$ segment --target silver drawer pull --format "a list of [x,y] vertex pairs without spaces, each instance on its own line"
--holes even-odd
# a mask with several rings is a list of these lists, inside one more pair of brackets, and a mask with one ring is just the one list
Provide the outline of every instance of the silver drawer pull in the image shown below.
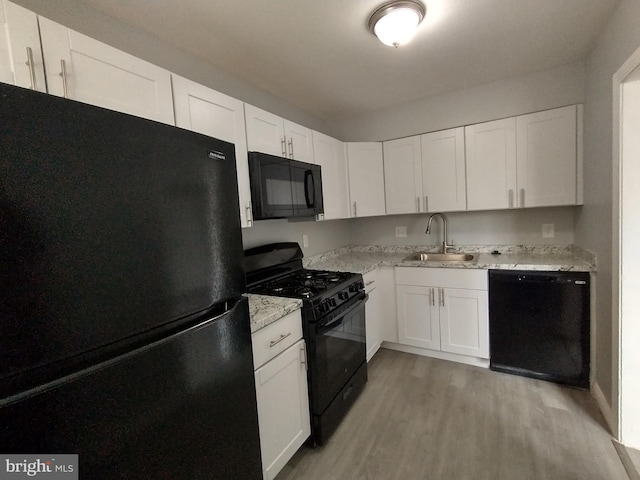
[[33,51],[31,47],[26,47],[27,55],[27,60],[26,64],[29,68],[30,79],[31,83],[31,90],[37,90],[36,77],[35,67],[33,55]]
[[289,333],[283,334],[276,340],[272,340],[270,343],[270,347],[273,347],[291,335],[290,331]]

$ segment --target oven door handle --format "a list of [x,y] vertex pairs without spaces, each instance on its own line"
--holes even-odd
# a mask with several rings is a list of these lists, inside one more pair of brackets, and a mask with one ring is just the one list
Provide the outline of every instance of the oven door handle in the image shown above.
[[343,324],[343,316],[340,316],[340,317],[328,323],[324,324],[317,325],[316,329],[317,333],[321,335],[338,327],[342,324]]

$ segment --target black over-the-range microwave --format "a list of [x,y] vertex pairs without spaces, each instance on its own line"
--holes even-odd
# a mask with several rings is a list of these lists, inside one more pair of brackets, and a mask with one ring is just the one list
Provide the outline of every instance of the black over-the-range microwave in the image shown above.
[[249,152],[248,157],[253,216],[254,220],[301,217],[314,217],[324,212],[322,190],[321,166],[258,152]]

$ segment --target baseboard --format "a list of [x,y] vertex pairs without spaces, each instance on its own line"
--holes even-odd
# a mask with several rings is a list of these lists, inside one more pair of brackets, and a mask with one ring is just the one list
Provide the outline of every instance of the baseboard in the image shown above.
[[384,341],[380,347],[397,351],[435,358],[485,368],[489,368],[490,363],[488,359],[484,359],[473,357],[432,350],[388,342]]
[[610,432],[614,437],[617,437],[617,424],[613,411],[602,390],[597,381],[593,381],[591,385],[591,394],[595,400],[608,425]]

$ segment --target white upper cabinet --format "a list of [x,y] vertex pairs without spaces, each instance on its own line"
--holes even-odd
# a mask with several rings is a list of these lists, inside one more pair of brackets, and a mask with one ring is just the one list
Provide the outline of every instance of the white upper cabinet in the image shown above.
[[250,227],[252,222],[251,211],[251,204],[244,111],[244,103],[238,100],[179,76],[172,75],[176,125],[180,127],[235,144],[236,167],[238,183],[240,216],[242,227]]
[[117,111],[173,125],[174,119],[170,72],[44,18],[39,17],[40,31],[49,93]]
[[282,118],[269,112],[257,108],[249,104],[245,104],[245,110],[247,141],[248,151],[256,151],[277,156],[287,157],[287,149],[286,140],[284,132],[284,123]]
[[12,84],[46,93],[46,85],[38,24],[37,14],[10,2],[0,0],[0,82]]
[[579,160],[578,153],[578,109],[576,105],[465,127],[467,174],[467,202],[469,210],[515,208],[567,205],[579,204],[578,192],[581,180],[578,175]]
[[273,155],[291,158],[309,163],[314,163],[312,133],[310,129],[291,122],[271,113],[245,103],[245,111],[248,151],[256,151]]
[[576,193],[577,165],[576,144],[576,105],[517,117],[517,166],[518,204],[519,208],[561,205],[573,205],[577,204]]
[[350,217],[376,216],[385,214],[384,174],[382,144],[378,142],[354,142],[356,143],[346,143],[350,205]]
[[417,213],[425,211],[423,201],[421,147],[419,135],[405,138],[383,142],[386,213],[391,214]]
[[315,163],[314,156],[313,147],[312,130],[285,119],[284,122],[284,133],[287,140],[287,150],[290,158],[309,163]]
[[314,158],[316,163],[321,166],[324,209],[324,213],[323,218],[326,220],[348,218],[349,214],[348,183],[348,177],[344,143],[336,139],[315,131],[312,132],[313,142]]
[[438,212],[467,210],[466,197],[465,152],[464,127],[452,129],[421,135],[422,173],[422,182],[424,199],[423,204],[423,211]]
[[472,210],[504,209],[516,207],[515,200],[517,186],[516,181],[516,118],[510,118],[501,120],[478,124],[465,127],[467,187],[467,209]]

